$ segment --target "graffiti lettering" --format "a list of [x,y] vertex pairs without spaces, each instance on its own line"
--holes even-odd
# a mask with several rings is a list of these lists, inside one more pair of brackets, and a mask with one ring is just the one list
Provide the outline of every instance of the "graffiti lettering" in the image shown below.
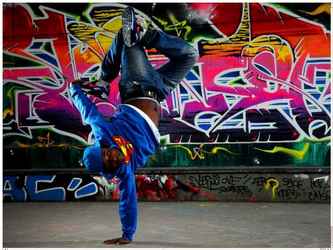
[[[318,185],[318,180],[325,180],[319,175],[307,175],[309,178],[300,178],[287,174],[278,174],[270,176],[269,175],[250,174],[207,174],[175,175],[136,175],[136,181],[138,197],[141,200],[155,201],[172,200],[212,200],[216,201],[233,200],[256,201],[254,200],[271,201],[311,201],[326,202],[330,200],[330,182],[324,182]],[[84,199],[97,200],[119,200],[119,180],[115,178],[111,180],[107,180],[103,177],[86,175],[77,176],[67,175],[51,175],[47,176],[4,176],[3,196],[5,201],[39,201],[48,200],[57,201],[80,200]]]
[[19,177],[13,176],[8,176],[4,178],[3,195],[4,200],[8,200],[6,199],[17,201],[25,201],[27,198],[27,194],[26,190],[22,187],[19,187],[17,184],[17,178]]
[[[330,34],[329,25],[323,25],[309,14],[305,17],[296,16],[275,5],[267,3],[213,3],[209,5],[198,3],[184,3],[181,11],[175,2],[175,12],[161,8],[151,16],[150,7],[135,8],[136,14],[147,19],[152,26],[181,37],[198,49],[200,56],[197,63],[162,104],[161,138],[165,141],[166,149],[160,151],[160,159],[164,159],[164,165],[175,165],[194,166],[191,161],[196,161],[200,165],[221,166],[221,160],[224,164],[239,165],[243,160],[244,151],[237,145],[247,146],[255,165],[267,165],[256,154],[260,154],[267,158],[282,155],[287,157],[275,157],[280,164],[287,164],[283,159],[290,158],[289,163],[299,162],[302,166],[327,164],[330,147],[327,143],[331,135],[331,83]],[[115,3],[92,4],[78,3],[77,10],[65,11],[71,6],[64,3],[58,5],[6,3],[4,7],[4,17],[3,128],[6,150],[17,149],[21,145],[34,145],[41,134],[51,133],[55,145],[70,145],[71,152],[77,146],[82,148],[91,142],[91,128],[83,125],[79,113],[73,106],[68,94],[68,85],[71,80],[82,77],[98,78],[101,70],[100,65],[121,26],[121,14],[128,5]],[[120,76],[110,83],[108,102],[92,98],[100,112],[110,118],[120,102],[118,84]],[[161,67],[168,59],[153,47],[146,50],[153,67]],[[209,188],[218,188],[214,180],[199,180]],[[325,150],[312,150],[315,148],[325,146]],[[181,160],[173,158],[175,151]],[[307,157],[315,151],[316,157]],[[313,46],[314,41],[321,46]],[[58,190],[60,198],[62,191]]]
[[242,196],[246,200],[261,199],[267,195],[265,194],[270,194],[271,200],[278,201],[291,201],[300,200],[323,201],[327,201],[330,197],[328,191],[330,189],[329,182],[325,181],[325,176],[321,177],[312,177],[308,175],[300,175],[307,177],[300,179],[298,175],[294,176],[287,175],[263,176],[254,174],[240,175],[235,174],[231,175],[225,174],[204,175],[199,174],[195,175],[189,175],[188,179],[194,186],[208,190],[212,192],[217,192],[221,198],[233,200],[236,197],[231,197],[229,193],[235,193]]
[[227,187],[220,187],[219,189],[219,193],[223,194],[226,193],[230,192],[238,194],[247,195],[251,195],[252,193],[252,191],[246,186],[229,186]]
[[294,189],[279,189],[279,192],[278,190],[277,195],[279,200],[289,201],[296,200],[300,197],[301,197],[301,192]]
[[[220,142],[231,142],[237,139],[227,131],[233,129],[243,133],[241,137],[245,141],[294,141],[303,138],[329,138],[330,128],[330,87],[330,61],[329,56],[312,57],[306,45],[293,46],[277,33],[250,38],[248,30],[251,26],[249,8],[258,8],[258,4],[243,4],[240,29],[225,40],[219,38],[207,41],[202,39],[197,42],[202,57],[196,67],[188,74],[183,82],[163,106],[172,118]],[[100,6],[90,8],[87,14],[99,24],[78,22],[67,14],[41,6],[44,17],[38,17],[33,14],[28,5],[6,5],[5,13],[8,17],[5,21],[5,55],[20,56],[31,60],[40,65],[20,68],[5,67],[4,75],[5,85],[17,80],[16,84],[32,87],[33,91],[28,96],[26,91],[21,93],[17,103],[17,107],[27,107],[31,109],[19,109],[16,121],[20,127],[36,128],[40,119],[47,122],[44,126],[56,125],[63,131],[73,133],[68,126],[57,124],[57,114],[53,117],[48,116],[43,112],[58,112],[65,109],[67,114],[76,114],[69,101],[63,94],[67,87],[67,82],[77,75],[91,76],[95,74],[112,38],[120,27],[119,20],[122,6],[116,4],[104,8]],[[180,25],[186,27],[186,34],[191,32],[191,28],[183,22],[178,22],[171,13],[170,17],[173,27],[169,26],[156,17],[166,30],[175,29]],[[326,35],[315,26],[303,23],[304,28],[316,31],[319,38]],[[23,29],[12,29],[10,23],[15,22],[20,14]],[[286,137],[277,136],[282,126],[288,128]],[[10,38],[14,36],[25,38],[15,45]],[[104,12],[110,18],[99,19],[98,13]],[[175,138],[171,128],[167,127],[172,143]],[[329,54],[329,41],[321,45],[326,48]],[[236,44],[231,54],[230,40]],[[165,59],[154,61],[156,65],[163,63]],[[36,119],[35,123],[25,123],[32,118]],[[199,141],[206,143],[207,139],[197,137]],[[304,41],[308,38],[300,36],[299,39]],[[49,83],[56,85],[56,88],[50,87]],[[109,99],[119,102],[115,97]],[[60,105],[54,110],[55,103]],[[52,107],[48,102],[52,99]],[[47,29],[51,24],[53,29]],[[294,54],[300,54],[295,59]],[[86,49],[82,51],[83,44]],[[110,95],[118,95],[114,92]],[[68,35],[66,29],[70,30]],[[10,15],[15,12],[15,16]]]
[[329,191],[327,190],[323,192],[321,191],[315,190],[317,191],[311,191],[309,194],[309,200],[312,201],[318,200],[323,201],[328,201],[330,196]]
[[[79,200],[86,197],[92,197],[98,193],[98,187],[96,183],[92,181],[88,181],[85,179],[75,177],[67,181],[67,177],[63,179],[54,175],[50,176],[27,176],[24,178],[25,180],[23,185],[18,185],[18,179],[23,177],[9,176],[5,176],[4,181],[4,199],[12,201],[62,201],[74,199]],[[68,182],[68,186],[63,184]],[[74,198],[72,193],[74,192]]]

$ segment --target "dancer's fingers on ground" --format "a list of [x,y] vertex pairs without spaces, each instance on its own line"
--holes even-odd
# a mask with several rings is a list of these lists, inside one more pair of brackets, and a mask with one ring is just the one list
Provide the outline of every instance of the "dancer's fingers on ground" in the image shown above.
[[128,244],[132,241],[123,238],[121,237],[117,238],[116,238],[104,241],[104,244],[109,244],[107,245],[114,244],[124,245],[122,244]]

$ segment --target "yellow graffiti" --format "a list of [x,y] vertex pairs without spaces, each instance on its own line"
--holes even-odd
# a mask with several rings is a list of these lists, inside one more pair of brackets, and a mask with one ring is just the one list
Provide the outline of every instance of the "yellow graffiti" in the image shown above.
[[10,117],[14,115],[13,111],[9,108],[7,110],[6,108],[3,112],[3,119],[6,119],[8,115]]
[[279,49],[277,54],[277,58],[278,60],[281,59],[281,61],[285,62],[289,60],[290,60],[291,56],[291,53],[289,47],[285,45],[282,45]]
[[247,43],[245,47],[243,48],[242,53],[245,56],[253,57],[260,53],[264,51],[268,51],[276,55],[276,57],[279,61],[279,59],[284,62],[287,62],[293,59],[293,54],[292,50],[288,44],[279,37],[278,36],[270,35],[264,35],[255,38],[251,42]]
[[115,34],[119,31],[122,26],[122,20],[120,16],[118,17],[117,17],[106,23],[102,26],[104,30],[106,30],[108,32]]
[[267,150],[256,148],[255,149],[260,151],[273,154],[276,153],[281,152],[294,157],[301,160],[302,159],[304,159],[304,157],[308,151],[310,146],[310,144],[309,143],[305,143],[303,149],[299,150],[291,149],[283,147],[277,146],[276,146],[271,150]]
[[[177,145],[173,146],[170,146],[170,148],[180,148],[185,150],[189,155],[191,159],[191,160],[195,160],[198,156],[199,159],[205,159],[205,157],[202,151],[200,150],[199,152],[199,150],[195,152],[192,152],[191,149],[188,148],[182,145]],[[200,148],[201,149],[203,145],[201,143]]]
[[53,144],[53,143],[48,145],[48,144],[38,142],[33,144],[25,144],[17,141],[13,143],[18,146],[20,148],[67,148],[83,150],[83,146],[74,146],[76,145],[61,143],[63,144]]
[[240,44],[245,43],[250,41],[250,18],[249,7],[249,3],[244,3],[243,5],[243,9],[242,14],[241,21],[238,28],[237,32],[230,36],[228,39],[232,44]]
[[88,24],[77,22],[79,23],[73,23],[67,26],[71,34],[75,37],[82,42],[88,43],[92,40],[93,41],[95,41],[96,35],[96,33],[101,32],[105,31],[104,30],[98,27]]
[[102,9],[94,9],[93,12],[92,12],[86,15],[90,15],[89,17],[93,20],[96,25],[100,27],[104,27],[107,23],[112,22],[113,22],[115,18],[121,18],[123,12],[123,8],[115,8],[113,7],[111,8],[106,7]]
[[[217,152],[221,150],[222,151],[224,151],[230,154],[235,155],[239,155],[238,153],[234,153],[223,147],[214,147],[211,151],[210,153],[215,154],[219,153]],[[209,153],[208,151],[207,153]]]
[[315,9],[316,10],[311,11],[307,12],[309,11],[300,11],[306,13],[313,16],[318,15],[324,13],[326,13],[330,15],[330,5],[329,3],[325,3],[323,4],[322,4]]
[[267,190],[268,191],[271,186],[272,188],[272,200],[275,200],[276,198],[276,190],[279,186],[279,184],[278,180],[274,179],[275,178],[271,178],[265,181],[267,182],[264,185],[265,190]]
[[50,133],[48,132],[46,136],[47,137],[38,136],[37,139],[39,142],[39,143],[43,144],[47,147],[55,143],[53,142],[55,141],[51,141],[50,137]]
[[205,150],[203,150],[204,144],[200,144],[199,147],[193,148],[193,151],[185,146],[181,145],[169,146],[169,148],[180,148],[185,150],[189,155],[192,161],[198,158],[198,159],[202,160],[206,158],[206,155],[211,154],[216,154],[220,151],[223,151],[233,155],[239,155],[236,153],[234,153],[227,149],[223,147],[216,147],[212,148],[210,152]]
[[84,148],[81,146],[75,146],[71,144],[64,144],[66,143],[59,144],[55,144],[55,141],[51,140],[50,133],[48,132],[45,137],[41,136],[37,136],[37,140],[39,141],[33,144],[26,144],[16,141],[13,143],[15,144],[20,148],[61,148],[69,148],[69,147],[78,149],[80,150]]
[[70,23],[67,27],[71,35],[82,43],[74,49],[74,55],[76,60],[80,61],[79,58],[82,60],[91,64],[98,63],[102,60],[112,42],[112,40],[116,35],[122,25],[121,16],[121,12],[117,11],[118,12],[105,13],[97,11],[92,18],[98,23],[98,26],[93,25],[80,22],[74,22]]

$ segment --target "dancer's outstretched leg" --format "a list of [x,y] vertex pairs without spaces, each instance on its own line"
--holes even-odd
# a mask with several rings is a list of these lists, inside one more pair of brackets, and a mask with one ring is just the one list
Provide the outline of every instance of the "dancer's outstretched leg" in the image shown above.
[[[122,101],[136,95],[143,95],[148,91],[156,91],[158,101],[164,100],[186,75],[196,62],[198,55],[197,51],[185,41],[177,37],[165,33],[145,23],[145,27],[138,23],[133,15],[134,11],[132,8],[127,8],[124,12],[123,24],[125,24],[114,39],[110,48],[102,63],[101,69],[102,71],[101,78],[104,84],[113,80],[121,69],[120,92]],[[150,63],[145,52],[144,48],[155,48],[163,54],[168,57],[169,61],[157,70]],[[131,24],[135,32],[129,28]],[[107,91],[109,86],[104,86]]]

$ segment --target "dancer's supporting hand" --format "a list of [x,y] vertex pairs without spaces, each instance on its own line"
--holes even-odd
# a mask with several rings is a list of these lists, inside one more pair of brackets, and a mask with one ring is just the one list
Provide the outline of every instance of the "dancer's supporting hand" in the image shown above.
[[131,243],[131,241],[127,239],[125,239],[121,237],[117,238],[104,241],[104,244],[109,244],[107,245],[113,244],[118,245],[122,245]]

